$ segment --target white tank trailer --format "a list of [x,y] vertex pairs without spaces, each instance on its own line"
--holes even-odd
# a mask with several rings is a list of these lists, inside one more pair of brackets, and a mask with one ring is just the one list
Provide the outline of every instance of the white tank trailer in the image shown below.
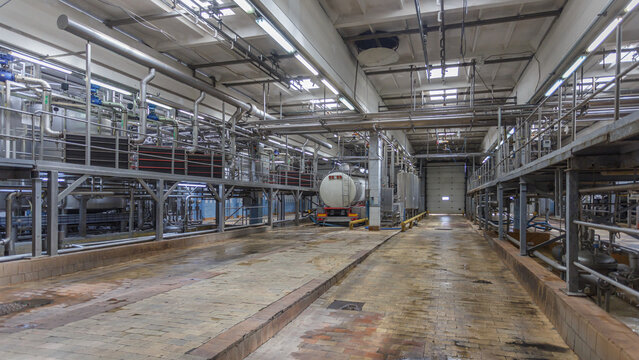
[[322,179],[319,190],[319,194],[321,199],[324,204],[323,212],[318,212],[318,222],[325,223],[333,223],[348,222],[365,216],[365,209],[364,205],[366,198],[367,178],[355,177],[342,172],[331,172]]

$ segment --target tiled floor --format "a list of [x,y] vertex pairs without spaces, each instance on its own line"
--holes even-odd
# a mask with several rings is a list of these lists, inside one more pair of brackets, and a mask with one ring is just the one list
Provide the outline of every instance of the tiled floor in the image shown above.
[[352,231],[339,229],[305,226],[284,229],[187,249],[166,251],[132,261],[41,281],[0,288],[0,305],[19,300],[45,299],[52,304],[0,317],[0,359],[99,359],[199,358],[185,354],[287,294],[312,280],[329,278],[353,261],[354,255],[371,249],[395,232],[387,231],[373,234],[363,230]]
[[[552,325],[532,302],[527,294],[481,236],[475,232],[462,217],[432,217],[410,231],[394,237],[353,270],[342,282],[331,289],[316,301],[296,319],[251,355],[248,359],[468,359],[576,359],[574,353],[568,348]],[[364,302],[363,311],[333,310],[326,308],[335,300]]]

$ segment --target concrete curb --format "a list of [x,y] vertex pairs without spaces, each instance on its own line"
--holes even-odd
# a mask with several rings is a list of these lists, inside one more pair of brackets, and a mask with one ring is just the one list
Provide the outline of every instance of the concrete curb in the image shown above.
[[585,298],[568,296],[564,291],[566,286],[564,281],[548,270],[531,257],[523,257],[519,255],[519,250],[510,244],[492,237],[486,237],[492,247],[499,255],[504,263],[508,267],[555,327],[566,343],[581,359],[606,360],[622,360],[639,359],[639,336],[624,324],[607,313],[591,301]]

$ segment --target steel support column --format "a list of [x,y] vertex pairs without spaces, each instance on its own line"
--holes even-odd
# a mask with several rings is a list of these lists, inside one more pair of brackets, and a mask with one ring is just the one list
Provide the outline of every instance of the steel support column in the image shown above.
[[300,221],[300,207],[301,193],[299,190],[295,190],[293,194],[295,202],[294,206],[295,216],[295,225],[299,225]]
[[382,157],[381,153],[382,149],[382,142],[378,133],[373,132],[370,134],[369,147],[369,174],[368,178],[369,188],[369,230],[374,231],[379,231],[381,224],[381,175]]
[[32,172],[32,213],[31,211],[32,219],[32,257],[37,257],[42,256],[42,182],[37,171]]
[[488,188],[485,188],[482,200],[482,204],[483,224],[482,233],[485,238],[487,234],[488,222],[489,215],[488,217]]
[[216,217],[217,229],[219,233],[224,232],[225,226],[225,215],[226,205],[225,207],[226,200],[225,185],[218,185],[217,193],[218,197],[216,200]]
[[80,236],[85,237],[87,234],[87,204],[88,200],[86,196],[82,196],[80,197],[79,206],[79,225],[78,223],[79,232]]
[[155,237],[155,241],[159,241],[163,239],[164,231],[164,191],[165,193],[164,184],[164,180],[160,179],[157,183],[156,196],[156,206]]
[[497,190],[498,210],[499,240],[503,240],[504,238],[504,219],[503,215],[504,211],[503,190],[503,186],[500,182],[497,186]]
[[273,227],[273,189],[269,188],[267,192],[267,205],[268,209],[267,218],[267,223],[269,227]]
[[58,186],[58,171],[49,171],[47,174],[47,228],[46,249],[49,256],[54,256],[58,254]]
[[578,225],[573,222],[579,219],[580,197],[578,189],[578,172],[573,169],[569,169],[566,173],[566,262],[566,274],[567,292],[570,294],[576,294],[579,289],[578,285],[579,281],[578,269],[574,264],[578,259],[579,244],[578,229]]
[[520,256],[527,256],[527,247],[526,236],[528,219],[527,202],[527,186],[526,181],[522,178],[520,178],[520,193],[519,199],[520,203],[519,208],[519,229],[520,251]]
[[134,231],[134,221],[135,201],[135,190],[132,186],[130,190],[129,207],[129,219],[128,221],[129,233],[133,233]]

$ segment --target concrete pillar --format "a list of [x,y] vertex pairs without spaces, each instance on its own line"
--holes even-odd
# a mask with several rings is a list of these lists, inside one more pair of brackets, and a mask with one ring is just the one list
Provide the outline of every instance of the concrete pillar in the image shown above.
[[497,186],[497,190],[498,212],[498,222],[499,230],[498,228],[499,236],[499,240],[503,240],[504,238],[504,207],[503,190],[503,186],[500,182]]
[[382,143],[378,133],[370,133],[369,150],[369,175],[368,179],[369,187],[369,230],[374,231],[379,231],[381,224],[381,172],[382,158],[381,154],[382,148]]
[[157,197],[156,206],[155,237],[155,241],[159,241],[163,239],[163,235],[164,231],[163,227],[164,221],[164,199],[163,199],[165,191],[164,186],[164,180],[159,179],[157,183],[156,195]]
[[579,289],[578,285],[579,279],[578,270],[574,263],[578,258],[579,245],[578,226],[573,222],[579,218],[580,200],[580,196],[578,190],[578,174],[576,170],[568,170],[566,174],[566,242],[566,265],[567,271],[566,275],[567,289],[568,293],[577,293]]
[[219,197],[216,201],[216,217],[217,229],[219,233],[224,232],[225,224],[225,208],[226,208],[225,204],[226,200],[225,187],[224,185],[218,185],[217,193]]
[[522,178],[520,178],[519,214],[520,254],[522,256],[527,256],[527,244],[526,240],[527,224],[528,211],[527,210],[527,186],[526,181]]
[[34,171],[32,174],[32,257],[38,257],[42,256],[42,181],[39,176],[38,172]]
[[48,181],[47,182],[47,227],[46,248],[49,256],[53,256],[58,255],[58,189],[58,171],[49,171],[47,174]]

